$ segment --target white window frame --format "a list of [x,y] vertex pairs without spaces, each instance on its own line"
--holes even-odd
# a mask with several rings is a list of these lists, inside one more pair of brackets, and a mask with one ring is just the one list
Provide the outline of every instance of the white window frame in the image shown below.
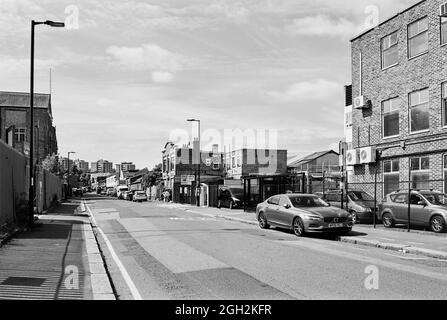
[[[401,107],[399,98],[395,97],[384,101],[382,101],[381,108],[381,112],[382,132],[382,138],[385,139],[392,139],[400,136],[400,112]],[[389,136],[385,136],[385,114],[386,114],[398,111],[399,118],[398,125],[398,129],[399,133],[396,135]],[[390,110],[389,112],[385,112],[384,109],[384,104],[388,102],[393,103],[391,102],[396,101],[396,106],[394,110]],[[395,105],[391,104],[391,108]]]
[[[26,142],[27,138],[27,129],[23,127],[16,127],[14,131],[14,138],[16,142]],[[22,139],[19,139],[19,137],[23,137],[23,141]]]
[[[408,96],[408,114],[409,134],[416,134],[420,133],[429,132],[430,130],[430,117],[429,120],[429,125],[428,129],[424,129],[416,131],[412,131],[411,126],[411,109],[414,108],[418,107],[426,103],[428,110],[430,106],[429,104],[430,100],[430,93],[428,88],[424,88],[426,89],[423,89],[411,92]],[[417,105],[411,105],[411,96],[417,93],[419,94],[419,101]],[[421,98],[420,93],[424,91],[427,91],[428,93],[427,97],[428,95],[427,101],[422,101],[420,100]]]
[[[410,174],[411,180],[411,184],[413,184],[413,173],[428,173],[430,176],[431,170],[431,160],[429,156],[422,156],[418,157],[410,157],[409,160],[409,165],[408,167],[411,172]],[[419,159],[419,168],[420,169],[416,170],[411,169],[411,160],[413,160],[414,159]],[[422,169],[422,159],[424,158],[428,158],[429,160],[429,169]],[[430,177],[429,175],[429,181],[426,183],[430,183]]]
[[447,128],[447,123],[446,119],[447,115],[447,81],[441,84],[441,105],[442,111],[441,109],[442,122],[442,126],[443,128]]
[[[398,58],[397,62],[388,66],[384,66],[384,54],[388,51],[389,51],[395,47],[397,47],[397,52],[398,50],[399,39],[398,36],[398,31],[396,31],[386,36],[381,39],[381,66],[382,70],[387,70],[385,69],[391,68],[399,64],[399,51],[398,54]],[[394,43],[390,42],[393,35],[396,35],[396,42]],[[388,45],[388,48],[384,49],[385,45]]]
[[443,46],[447,45],[447,36],[445,39],[442,37],[443,33],[443,29],[444,27],[447,31],[447,17],[441,17],[440,20],[440,34],[441,40],[440,38],[441,44],[441,46]]
[[[399,178],[398,181],[399,181],[398,184],[400,185],[400,160],[398,159],[394,159],[390,160],[384,160],[383,163],[383,176],[396,176]],[[385,163],[387,162],[391,162],[391,171],[389,172],[385,172]],[[393,168],[393,162],[394,162],[397,161],[399,167],[397,171],[394,171]],[[383,187],[382,191],[384,197],[385,195],[385,179],[383,179]]]
[[443,192],[446,193],[447,191],[446,185],[447,179],[446,180],[447,168],[447,154],[443,154]]
[[[420,19],[413,22],[408,25],[407,30],[407,41],[408,59],[412,59],[422,55],[428,52],[428,40],[429,22],[428,17],[424,17]],[[411,45],[410,46],[411,40],[412,40],[423,35],[427,33],[427,50],[424,51],[413,56],[411,56],[411,49],[410,51]],[[412,36],[410,36],[410,28],[417,23],[418,31],[418,32]],[[422,21],[423,21],[426,20],[427,22],[427,29],[422,29],[422,32],[420,26],[420,25]]]

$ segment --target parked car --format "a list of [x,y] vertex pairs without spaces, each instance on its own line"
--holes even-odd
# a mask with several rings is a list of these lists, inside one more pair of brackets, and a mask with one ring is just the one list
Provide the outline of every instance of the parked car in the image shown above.
[[123,199],[128,201],[132,201],[134,193],[133,191],[125,191],[123,195]]
[[83,196],[83,192],[82,188],[78,187],[74,187],[73,189],[72,187],[72,193],[74,196],[78,196],[82,197]]
[[[367,193],[363,191],[359,190],[348,190],[347,195],[343,198],[344,203],[343,207],[345,207],[347,201],[347,211],[351,213],[354,217],[355,223],[373,223],[373,215],[378,212],[378,206],[374,210],[374,197]],[[323,199],[331,205],[336,207],[341,208],[341,202],[342,192],[339,190],[331,190],[326,193]],[[381,217],[377,213],[376,217],[378,222]]]
[[332,206],[315,195],[307,194],[287,194],[283,195],[278,195],[271,197],[264,202],[259,204],[256,209],[256,214],[260,227],[264,229],[274,226],[285,228],[293,230],[296,236],[302,236],[309,232],[333,232],[345,234],[351,231],[354,224],[353,215],[344,210]]
[[145,191],[135,191],[133,197],[132,201],[136,202],[140,202],[147,201],[147,196]]
[[115,192],[115,189],[113,188],[108,188],[106,193],[108,197],[109,196],[114,196]]
[[[415,191],[411,191],[410,200],[410,225],[425,227],[429,227],[433,232],[440,233],[445,232],[447,228],[446,222],[447,220],[447,195],[436,191]],[[398,224],[408,224],[408,191],[396,191],[386,196],[380,205],[380,209],[383,225],[387,228],[391,228]]]
[[221,186],[223,187],[219,187],[218,194],[218,208],[221,208],[222,206],[227,207],[231,209],[235,208],[239,208],[243,207],[243,188],[241,187],[233,187]]
[[117,189],[117,197],[120,199],[124,199],[124,192],[129,191],[127,186],[118,186]]

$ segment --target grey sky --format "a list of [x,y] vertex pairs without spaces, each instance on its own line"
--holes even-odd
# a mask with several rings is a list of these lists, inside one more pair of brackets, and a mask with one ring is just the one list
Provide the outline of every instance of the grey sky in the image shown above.
[[202,129],[270,128],[279,130],[279,147],[289,149],[289,154],[303,154],[334,147],[343,136],[343,85],[350,83],[350,37],[363,30],[369,16],[367,9],[372,5],[378,6],[380,21],[416,1],[362,0],[312,0],[255,0],[233,1],[193,0],[114,1],[110,0],[54,1],[0,0],[0,72],[0,90],[29,91],[29,27],[31,18],[65,20],[67,6],[74,5],[79,11],[79,29],[54,29],[38,26],[36,40],[36,91],[49,92],[49,68],[53,69],[53,107],[60,152],[77,151],[77,156],[90,162],[102,158],[115,162],[133,161],[141,168],[159,163],[162,149],[173,129],[192,130],[186,119],[193,117],[202,119]]

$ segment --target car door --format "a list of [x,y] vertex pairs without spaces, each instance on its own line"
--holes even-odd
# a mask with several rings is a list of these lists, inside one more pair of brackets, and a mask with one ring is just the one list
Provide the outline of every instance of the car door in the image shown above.
[[[427,207],[426,202],[420,195],[416,194],[411,194],[410,201],[411,206],[410,204],[411,209],[410,214],[410,222],[413,224],[424,225],[428,219],[429,211]],[[420,203],[424,203],[425,204],[420,204]]]
[[266,212],[265,212],[267,220],[270,222],[277,224],[279,224],[278,219],[278,215],[279,203],[280,197],[278,196],[273,196],[267,201]]
[[390,209],[392,210],[393,215],[396,222],[400,222],[400,223],[408,221],[407,220],[408,206],[407,197],[408,199],[408,194],[397,194],[392,200],[393,202]]
[[288,227],[292,226],[292,224],[294,216],[291,203],[288,197],[286,196],[281,196],[279,202],[277,213],[278,221],[280,224]]

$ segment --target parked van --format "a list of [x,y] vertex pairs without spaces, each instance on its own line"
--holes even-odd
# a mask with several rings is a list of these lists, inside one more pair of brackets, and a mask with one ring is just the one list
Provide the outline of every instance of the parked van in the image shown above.
[[[374,197],[367,193],[363,191],[359,190],[349,190],[344,197],[344,204],[343,206],[346,210],[346,202],[348,203],[347,207],[347,211],[354,214],[355,223],[373,223],[373,214],[377,212],[377,208],[374,210]],[[341,194],[342,194],[340,190],[335,190],[325,193],[324,200],[330,204],[337,207],[341,208]],[[380,220],[376,217],[378,222]]]

